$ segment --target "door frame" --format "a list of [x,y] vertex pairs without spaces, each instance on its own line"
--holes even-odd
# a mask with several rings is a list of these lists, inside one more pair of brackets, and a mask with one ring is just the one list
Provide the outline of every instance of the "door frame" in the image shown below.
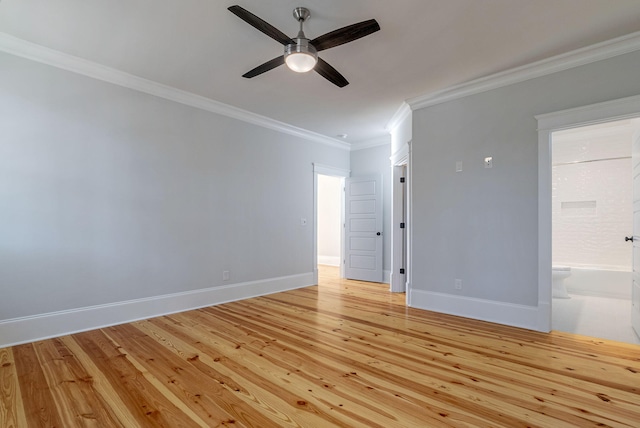
[[640,249],[639,241],[640,237],[636,228],[636,214],[638,211],[635,188],[635,181],[639,174],[636,174],[638,165],[638,156],[637,152],[640,141],[640,130],[636,130],[632,137],[632,191],[634,195],[632,199],[633,224],[632,233],[632,270],[631,293],[631,326],[636,335],[640,337],[640,307],[640,285],[637,280],[637,265],[636,258]]
[[[411,202],[412,196],[411,163],[411,141],[408,141],[390,157],[392,173],[391,197],[392,201],[391,214],[391,260],[390,291],[395,292],[406,292],[406,302],[407,306],[411,306],[411,269],[412,241],[411,236],[412,206]],[[405,221],[406,251],[404,263],[405,275],[400,274],[399,270],[402,266],[403,262],[402,257],[403,250],[402,231],[398,219],[402,217],[403,204],[400,181],[401,167],[406,165],[405,178],[406,176],[405,199]]]
[[[317,260],[318,256],[317,251],[317,244],[318,238],[317,234],[318,214],[318,174],[323,175],[344,178],[350,177],[350,170],[347,170],[317,163],[313,163],[313,233],[312,264],[313,280],[315,284],[318,284],[318,277]],[[344,278],[344,227],[341,227],[340,248],[340,278]],[[344,225],[344,185],[341,195],[341,224]]]
[[549,332],[551,328],[552,306],[552,213],[551,209],[552,193],[552,166],[552,133],[561,130],[632,118],[640,116],[640,95],[534,116],[538,122],[538,331]]

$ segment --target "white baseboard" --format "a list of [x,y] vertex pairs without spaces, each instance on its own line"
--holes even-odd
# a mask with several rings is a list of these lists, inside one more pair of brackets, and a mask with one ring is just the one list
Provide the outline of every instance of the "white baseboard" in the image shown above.
[[0,321],[0,348],[114,325],[230,302],[308,286],[316,284],[312,272],[301,274],[241,283],[127,301],[36,315]]
[[318,259],[317,263],[323,265],[336,266],[340,266],[340,257],[338,256],[326,256],[318,255]]
[[411,290],[410,306],[421,309],[501,324],[533,330],[542,331],[540,327],[541,311],[544,312],[544,308],[494,301],[419,290]]

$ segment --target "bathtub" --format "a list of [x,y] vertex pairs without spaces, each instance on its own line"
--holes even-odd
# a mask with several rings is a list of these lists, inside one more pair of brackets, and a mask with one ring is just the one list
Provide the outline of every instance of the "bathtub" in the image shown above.
[[571,267],[571,276],[565,279],[565,284],[569,294],[576,294],[615,298],[626,299],[631,299],[631,290],[632,272],[626,271],[596,268]]

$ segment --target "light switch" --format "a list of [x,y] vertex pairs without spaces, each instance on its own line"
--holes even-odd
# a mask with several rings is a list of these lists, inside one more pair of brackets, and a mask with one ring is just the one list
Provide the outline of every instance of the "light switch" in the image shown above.
[[462,161],[457,161],[456,164],[456,172],[461,172],[462,170]]

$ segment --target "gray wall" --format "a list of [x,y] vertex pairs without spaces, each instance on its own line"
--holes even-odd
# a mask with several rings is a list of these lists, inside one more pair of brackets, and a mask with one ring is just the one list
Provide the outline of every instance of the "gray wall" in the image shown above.
[[[420,290],[472,297],[517,304],[536,306],[538,299],[537,265],[538,243],[537,214],[538,180],[536,115],[640,94],[640,53],[636,52],[460,99],[417,110],[413,115],[412,173],[413,181],[413,267],[412,288]],[[484,169],[483,158],[493,156],[493,169]],[[463,279],[463,291],[454,290],[454,278]],[[455,161],[463,161],[463,172],[455,173]]]
[[351,153],[351,176],[356,177],[377,174],[382,175],[383,185],[383,268],[385,271],[385,280],[388,281],[388,274],[391,268],[391,231],[390,227],[391,213],[391,181],[390,152],[390,143],[385,145],[353,151]]
[[[312,272],[313,162],[349,170],[349,152],[314,143],[13,56],[0,53],[0,288],[0,320],[223,285],[222,270],[230,270],[231,278],[226,284]],[[301,226],[300,217],[310,220],[306,227]]]

